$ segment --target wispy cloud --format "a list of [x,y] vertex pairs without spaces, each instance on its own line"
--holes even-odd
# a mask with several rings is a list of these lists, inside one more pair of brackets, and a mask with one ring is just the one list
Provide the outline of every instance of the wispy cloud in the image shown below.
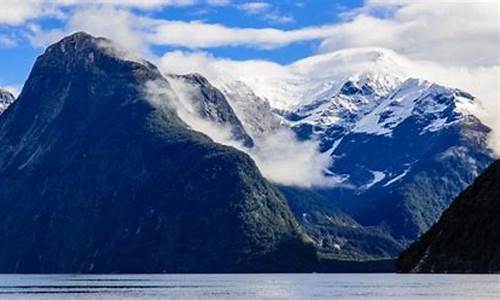
[[15,25],[21,25],[31,20],[50,16],[53,17],[63,18],[68,14],[72,14],[64,10],[70,8],[75,8],[103,6],[144,10],[148,11],[168,7],[178,7],[199,5],[210,6],[223,6],[231,4],[231,0],[2,0],[0,3],[0,24]]
[[268,11],[268,10],[272,8],[272,5],[266,2],[248,2],[246,3],[237,5],[237,8],[247,13],[252,14],[257,14]]
[[230,0],[208,0],[205,2],[209,5],[214,6],[226,6],[231,4],[233,2]]
[[178,21],[163,21],[158,22],[154,32],[151,36],[151,41],[156,44],[162,44],[192,48],[208,48],[226,46],[242,46],[259,48],[264,49],[271,49],[286,46],[292,43],[325,38],[330,35],[331,26],[307,27],[295,30],[282,30],[274,28],[250,28],[228,27],[221,24],[211,24],[195,21],[190,22]]
[[295,20],[292,16],[288,15],[281,14],[276,12],[270,12],[272,13],[265,14],[263,17],[263,18],[271,23],[276,24],[285,24],[294,22]]
[[289,15],[283,14],[273,5],[267,2],[262,2],[249,2],[237,5],[236,6],[239,10],[243,11],[248,14],[253,15],[258,15],[262,19],[267,21],[273,24],[281,24],[290,23],[294,21],[293,17]]
[[14,47],[18,45],[18,43],[16,39],[10,36],[6,35],[1,35],[0,33],[0,48],[10,48]]

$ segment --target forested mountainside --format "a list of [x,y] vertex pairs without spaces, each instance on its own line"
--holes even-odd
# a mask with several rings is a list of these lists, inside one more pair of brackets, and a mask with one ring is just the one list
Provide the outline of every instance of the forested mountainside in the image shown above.
[[500,269],[500,211],[500,161],[496,161],[461,194],[442,215],[437,223],[433,226],[405,251],[401,255],[397,264],[400,271],[405,272],[465,273],[498,273]]

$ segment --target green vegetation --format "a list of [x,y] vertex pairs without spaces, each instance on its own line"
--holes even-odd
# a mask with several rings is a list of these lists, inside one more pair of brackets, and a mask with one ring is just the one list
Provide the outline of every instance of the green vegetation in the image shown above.
[[397,263],[398,269],[403,272],[412,272],[477,273],[496,272],[500,271],[500,220],[500,161],[497,161],[453,202],[451,206],[444,212],[438,222],[434,225],[402,254]]

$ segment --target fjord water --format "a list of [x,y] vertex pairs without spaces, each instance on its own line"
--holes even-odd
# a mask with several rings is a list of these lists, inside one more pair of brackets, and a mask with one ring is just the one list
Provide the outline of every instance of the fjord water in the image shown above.
[[497,299],[500,295],[500,275],[411,275],[405,274],[223,274],[212,275],[0,275],[0,299],[406,299]]

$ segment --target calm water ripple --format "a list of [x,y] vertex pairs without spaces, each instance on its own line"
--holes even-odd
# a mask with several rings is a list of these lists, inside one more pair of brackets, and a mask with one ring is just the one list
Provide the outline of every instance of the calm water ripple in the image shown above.
[[232,299],[402,299],[406,300],[419,299],[500,299],[500,275],[414,275],[392,274],[245,274],[231,274],[223,275],[216,274],[212,275],[0,275],[0,299]]

